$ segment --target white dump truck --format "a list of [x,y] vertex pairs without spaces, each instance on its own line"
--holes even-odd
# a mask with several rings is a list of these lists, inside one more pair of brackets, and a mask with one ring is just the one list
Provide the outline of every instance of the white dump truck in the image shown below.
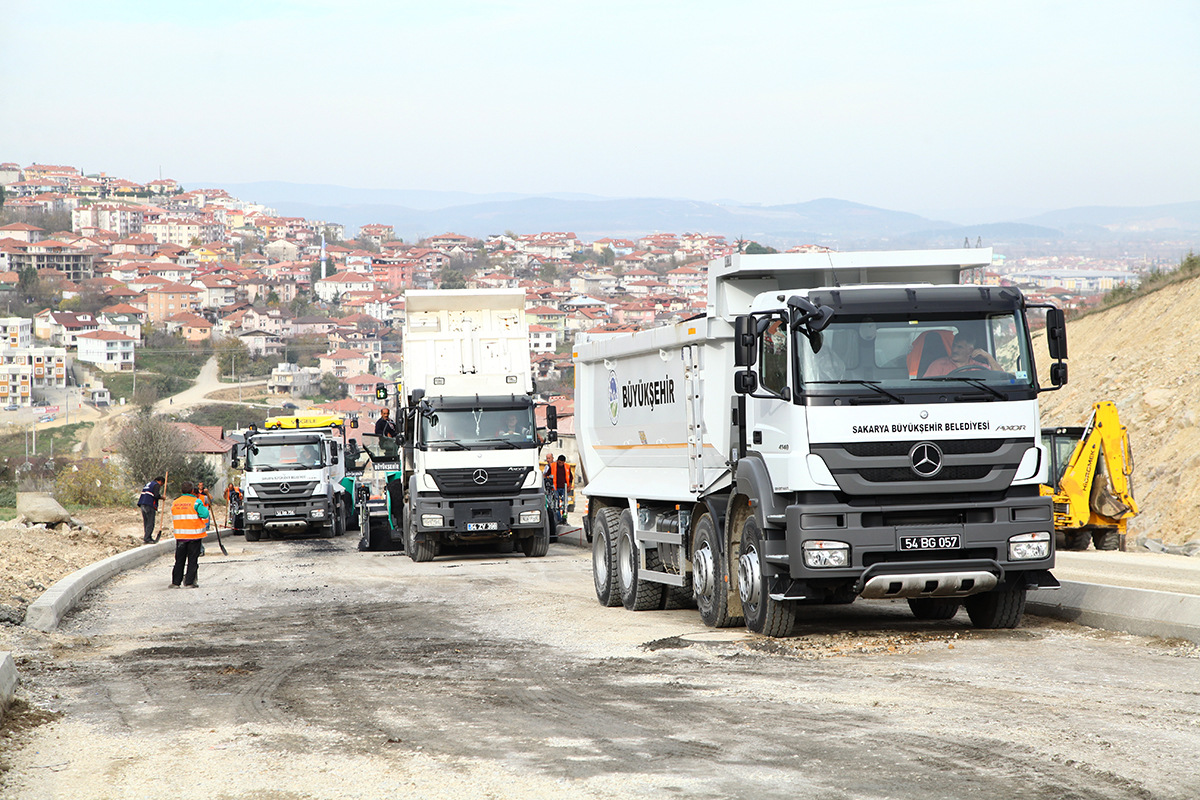
[[443,545],[494,543],[504,553],[518,547],[528,556],[545,556],[552,532],[538,459],[540,445],[554,436],[540,436],[535,423],[535,406],[524,292],[518,289],[483,292],[472,290],[428,290],[407,292],[403,364],[403,406],[398,409],[399,439],[392,441],[363,434],[363,443],[378,471],[387,470],[387,527],[373,521],[364,536],[372,550],[399,541],[414,561],[429,561]]
[[676,324],[627,334],[580,335],[576,343],[576,432],[589,502],[586,522],[592,541],[595,586],[599,602],[635,610],[695,604],[709,627],[745,625],[753,631],[782,636],[792,627],[797,605],[847,603],[862,598],[904,598],[919,619],[949,619],[964,605],[974,625],[985,628],[1012,627],[1022,618],[1027,588],[1058,586],[1054,576],[1054,522],[1049,498],[1038,495],[1048,464],[1039,437],[1038,393],[1066,383],[1066,339],[1062,311],[1044,306],[1052,366],[1044,386],[1035,371],[1028,320],[1032,306],[1017,288],[974,284],[991,264],[991,249],[735,255],[710,263],[707,314]]
[[270,418],[262,429],[254,429],[234,434],[233,466],[243,468],[240,485],[243,495],[242,520],[247,541],[290,535],[314,534],[322,536],[340,536],[345,532],[348,519],[352,518],[354,505],[353,479],[347,477],[342,457],[345,443],[344,419],[337,414],[303,413],[295,416]]

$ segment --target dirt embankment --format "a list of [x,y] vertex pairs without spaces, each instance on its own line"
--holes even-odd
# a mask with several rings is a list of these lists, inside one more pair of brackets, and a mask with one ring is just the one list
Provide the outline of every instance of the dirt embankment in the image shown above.
[[[1170,286],[1133,302],[1068,323],[1069,383],[1062,390],[1041,395],[1042,425],[1083,425],[1095,401],[1110,400],[1116,403],[1122,421],[1129,430],[1136,468],[1132,479],[1141,514],[1129,522],[1130,538],[1142,535],[1177,544],[1200,537],[1200,525],[1193,510],[1200,506],[1200,278]],[[1049,374],[1044,335],[1033,340],[1040,375]]]
[[60,531],[43,527],[27,527],[14,521],[0,524],[0,607],[7,606],[9,614],[20,613],[47,588],[70,573],[110,556],[140,545],[142,534],[141,514],[137,508],[100,508],[77,513],[73,518],[95,532],[90,533],[80,529]]

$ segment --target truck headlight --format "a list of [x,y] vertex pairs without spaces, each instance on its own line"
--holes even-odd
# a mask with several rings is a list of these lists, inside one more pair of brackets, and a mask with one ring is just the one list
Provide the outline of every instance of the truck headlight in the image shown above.
[[261,521],[261,513],[256,511],[250,511],[246,513],[246,517],[247,521]]
[[1050,554],[1050,542],[1051,534],[1047,532],[1034,532],[1010,537],[1008,541],[1008,556],[1010,561],[1027,560],[1038,560],[1048,558]]
[[444,519],[443,515],[433,514],[421,514],[421,524],[425,527],[444,527]]
[[541,510],[522,511],[519,515],[519,524],[526,525],[531,525],[539,523],[541,520]]
[[315,519],[323,519],[325,516],[325,509],[321,508],[313,508],[310,512],[311,517]]
[[811,540],[803,543],[803,552],[805,565],[814,568],[832,568],[845,567],[849,565],[849,545],[845,542],[825,540]]

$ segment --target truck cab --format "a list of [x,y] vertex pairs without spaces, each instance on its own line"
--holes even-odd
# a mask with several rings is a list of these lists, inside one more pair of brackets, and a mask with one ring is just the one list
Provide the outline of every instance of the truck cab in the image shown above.
[[235,435],[234,466],[243,468],[240,485],[243,495],[243,519],[247,541],[291,535],[313,534],[326,537],[343,535],[353,508],[353,495],[343,462],[344,422],[339,415],[302,415],[294,417],[280,417],[269,420],[263,430],[251,429]]

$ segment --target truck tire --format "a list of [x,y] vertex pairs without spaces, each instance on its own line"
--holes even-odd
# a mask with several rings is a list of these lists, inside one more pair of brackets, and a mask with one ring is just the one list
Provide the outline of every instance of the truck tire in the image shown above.
[[514,552],[516,544],[516,540],[510,536],[496,542],[495,547],[495,552],[502,554],[509,554]]
[[1092,538],[1091,532],[1086,531],[1069,531],[1065,533],[1065,549],[1075,551],[1083,551],[1087,550]]
[[617,583],[615,550],[616,538],[620,517],[618,509],[610,507],[605,507],[598,510],[593,524],[592,556],[594,583],[598,601],[602,606],[613,607],[621,605],[620,595],[616,588]]
[[418,541],[416,537],[416,531],[415,520],[410,520],[408,526],[408,534],[406,538],[406,549],[412,561],[417,562],[427,562],[432,561],[436,554],[436,543],[428,541]]
[[632,513],[627,509],[620,512],[616,553],[616,564],[621,602],[627,610],[638,611],[661,608],[664,601],[665,584],[643,580],[640,575],[640,552],[635,540]]
[[693,543],[693,582],[696,601],[703,622],[710,627],[720,628],[735,627],[743,624],[744,618],[730,615],[728,609],[728,576],[721,546],[718,540],[716,525],[709,514],[705,513],[697,521]]
[[245,530],[245,538],[247,542],[256,542],[260,540],[260,530],[258,529],[247,527]]
[[765,570],[765,538],[755,516],[749,515],[743,525],[738,562],[738,584],[746,626],[751,631],[773,637],[783,636],[789,633],[795,621],[795,604],[790,601],[773,600],[769,595]]
[[1119,549],[1120,533],[1118,529],[1112,528],[1105,528],[1093,532],[1092,539],[1095,549],[1099,551],[1115,551]]
[[1022,618],[1026,600],[1026,591],[1024,587],[1017,588],[1002,588],[970,596],[965,599],[964,605],[974,627],[989,629],[1014,628],[1019,624]]
[[957,614],[962,602],[959,598],[908,598],[908,604],[914,617],[920,620],[949,620]]
[[540,531],[532,536],[520,540],[520,546],[523,553],[528,557],[538,558],[543,557],[547,554],[550,542],[550,525],[548,521]]

